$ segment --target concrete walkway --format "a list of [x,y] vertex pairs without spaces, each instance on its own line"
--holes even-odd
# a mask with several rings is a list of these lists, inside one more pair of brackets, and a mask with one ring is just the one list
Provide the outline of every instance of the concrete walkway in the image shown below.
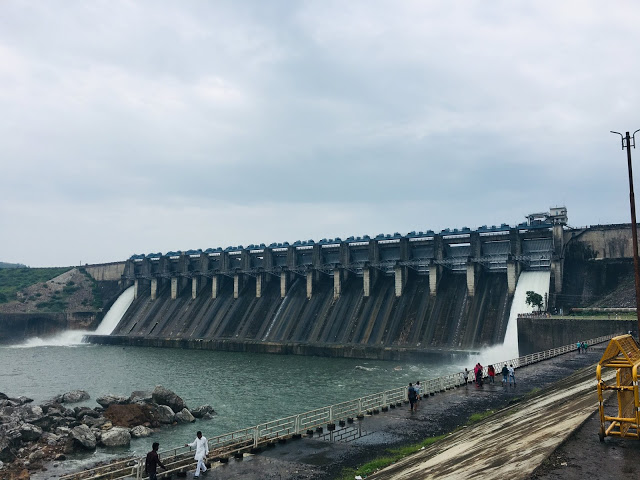
[[590,368],[566,379],[554,388],[544,390],[514,407],[509,407],[470,427],[462,429],[432,447],[406,458],[391,466],[369,477],[373,479],[454,479],[467,478],[492,480],[497,478],[526,479],[577,428],[598,408],[595,373]]

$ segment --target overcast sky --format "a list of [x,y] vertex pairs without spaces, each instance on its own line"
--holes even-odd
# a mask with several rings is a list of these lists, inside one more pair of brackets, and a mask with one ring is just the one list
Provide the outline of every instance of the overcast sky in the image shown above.
[[0,1],[0,260],[36,266],[62,266],[125,260],[131,254],[363,235],[522,222],[526,214],[565,204],[571,226],[630,222],[626,156],[617,137],[608,132],[640,129],[640,3],[629,1],[319,1],[19,1]]

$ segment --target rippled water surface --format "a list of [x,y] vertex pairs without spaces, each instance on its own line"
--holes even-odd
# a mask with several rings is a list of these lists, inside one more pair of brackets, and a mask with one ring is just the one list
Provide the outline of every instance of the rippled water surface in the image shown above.
[[434,377],[463,370],[462,363],[393,362],[190,350],[90,345],[51,345],[44,341],[32,341],[28,346],[0,347],[0,391],[11,396],[26,395],[39,403],[55,395],[76,389],[88,390],[93,400],[82,403],[95,408],[95,398],[108,393],[128,395],[135,390],[152,390],[158,383],[173,390],[184,399],[190,408],[209,403],[217,412],[215,419],[161,429],[152,439],[135,440],[130,448],[137,453],[146,452],[151,440],[160,441],[162,449],[192,441],[197,428],[209,437],[275,419],[407,384],[416,380]]

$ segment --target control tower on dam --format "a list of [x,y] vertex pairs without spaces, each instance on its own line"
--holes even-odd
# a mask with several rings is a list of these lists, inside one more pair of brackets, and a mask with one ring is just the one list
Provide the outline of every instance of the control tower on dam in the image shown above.
[[500,343],[504,340],[511,303],[519,274],[523,270],[550,270],[561,279],[562,230],[567,217],[565,208],[562,216],[547,214],[529,216],[529,220],[513,228],[507,225],[423,232],[350,238],[265,245],[256,245],[134,256],[126,263],[123,279],[134,285],[135,299],[113,332],[111,342],[218,349],[303,353],[374,358],[392,358],[395,351],[421,352],[469,350]]

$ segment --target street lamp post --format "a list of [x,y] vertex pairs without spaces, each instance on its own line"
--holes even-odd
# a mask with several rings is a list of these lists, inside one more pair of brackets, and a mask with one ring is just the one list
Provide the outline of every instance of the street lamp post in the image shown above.
[[631,136],[628,131],[624,136],[618,132],[610,131],[621,136],[622,144],[622,149],[627,149],[627,154],[630,198],[631,220],[634,264],[636,299],[636,307],[638,323],[638,333],[640,337],[640,274],[638,254],[638,247],[637,228],[635,208],[635,201],[633,183],[631,152],[631,147],[635,148],[635,135],[640,129],[637,129]]

